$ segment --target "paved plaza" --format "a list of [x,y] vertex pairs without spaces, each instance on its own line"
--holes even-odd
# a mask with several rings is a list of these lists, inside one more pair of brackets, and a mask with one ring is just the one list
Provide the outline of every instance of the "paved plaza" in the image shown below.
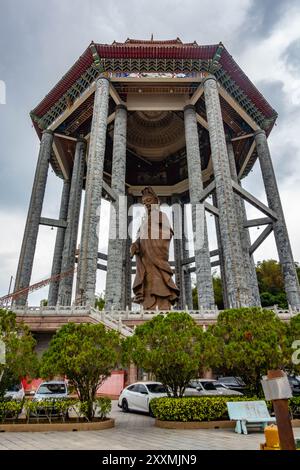
[[[94,449],[105,450],[153,450],[157,449],[168,450],[220,450],[224,449],[241,450],[258,450],[260,442],[264,441],[264,433],[252,432],[246,436],[236,434],[233,429],[215,430],[179,430],[161,429],[154,426],[154,419],[142,414],[130,413],[126,414],[119,410],[114,400],[112,414],[116,421],[116,428],[100,431],[74,432],[14,433],[0,433],[0,450],[16,450],[20,449],[27,450],[68,450]],[[300,438],[300,428],[294,430],[295,437]]]

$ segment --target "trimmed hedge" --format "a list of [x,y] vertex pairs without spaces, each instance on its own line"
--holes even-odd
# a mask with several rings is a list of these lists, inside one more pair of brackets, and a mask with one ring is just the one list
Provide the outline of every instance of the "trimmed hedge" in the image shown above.
[[[225,396],[223,397],[194,397],[172,398],[166,397],[156,398],[151,401],[151,409],[155,418],[164,421],[179,421],[183,422],[194,421],[204,421],[227,420],[229,419],[226,405],[228,401],[256,401],[261,399],[254,397],[231,397]],[[289,400],[289,405],[291,416],[295,418],[300,415],[300,397],[295,397]],[[272,410],[272,403],[267,401],[267,405],[270,411]]]
[[[88,421],[88,402],[81,402],[77,399],[70,398],[60,399],[49,399],[39,400],[41,401],[29,400],[22,401],[12,400],[6,400],[0,401],[0,423],[8,421],[17,422],[23,410],[25,411],[27,422],[47,419],[51,424],[52,420],[65,422],[69,417],[69,415],[72,411],[76,416],[78,420],[82,418]],[[93,405],[93,418],[104,420],[111,410],[111,399],[104,397],[99,397],[94,400]]]
[[297,418],[295,419],[300,418],[300,396],[299,396],[289,399],[289,409],[292,419]]
[[9,420],[16,421],[21,413],[23,408],[23,403],[25,402],[18,400],[2,400],[4,401],[0,401],[0,421],[1,423],[5,421],[5,420]]
[[[76,414],[78,418],[84,417],[89,422],[88,413],[89,403],[85,401],[83,403],[77,399],[68,398],[66,399],[48,399],[37,401],[27,401],[25,404],[25,408],[28,422],[33,418],[46,417],[50,423],[53,418],[60,419],[65,422],[72,410]],[[107,415],[111,410],[111,399],[104,397],[99,397],[94,400],[93,405],[93,418],[97,417],[101,419],[105,419]]]

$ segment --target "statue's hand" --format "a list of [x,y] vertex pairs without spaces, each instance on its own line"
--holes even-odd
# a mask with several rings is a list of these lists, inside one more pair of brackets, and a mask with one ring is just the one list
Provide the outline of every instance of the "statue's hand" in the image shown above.
[[143,303],[144,299],[144,297],[142,293],[137,293],[134,299],[134,302],[137,303]]

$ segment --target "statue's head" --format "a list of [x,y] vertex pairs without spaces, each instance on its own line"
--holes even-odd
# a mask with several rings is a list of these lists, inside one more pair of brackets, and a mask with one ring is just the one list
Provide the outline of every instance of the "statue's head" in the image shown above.
[[151,205],[158,205],[159,203],[159,199],[158,197],[152,188],[153,187],[147,186],[149,187],[145,187],[142,191],[142,203],[147,207],[145,208],[150,209],[151,207]]

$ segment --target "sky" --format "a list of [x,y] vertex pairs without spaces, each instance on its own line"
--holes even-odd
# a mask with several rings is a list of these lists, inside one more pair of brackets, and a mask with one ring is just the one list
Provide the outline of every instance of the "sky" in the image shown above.
[[[39,142],[30,120],[29,113],[62,76],[82,53],[92,40],[101,43],[123,42],[129,37],[136,39],[150,39],[152,33],[155,39],[170,39],[178,37],[185,43],[196,40],[198,44],[214,44],[221,41],[244,71],[280,115],[269,139],[270,147],[295,260],[300,261],[299,213],[300,191],[300,142],[299,138],[300,106],[300,2],[296,0],[183,0],[115,0],[111,2],[102,0],[0,0],[0,248],[0,296],[7,293],[11,276],[15,277],[38,152]],[[40,227],[32,278],[33,283],[50,276],[56,230],[49,227]],[[50,169],[42,216],[58,218],[59,205],[62,183]],[[243,183],[244,187],[266,203],[258,162]],[[255,253],[255,260],[278,259],[274,239],[272,234]],[[47,287],[30,295],[28,303],[38,305],[40,300],[47,297]],[[100,226],[100,248],[105,250],[107,241],[107,223]],[[105,285],[104,276],[98,273],[97,292],[103,292]],[[102,204],[103,220],[108,218],[108,203]],[[257,212],[247,205],[248,218],[256,216]],[[253,241],[262,230],[252,229],[251,236]],[[208,217],[208,227],[212,230],[212,218]],[[213,236],[210,248],[216,248]]]

